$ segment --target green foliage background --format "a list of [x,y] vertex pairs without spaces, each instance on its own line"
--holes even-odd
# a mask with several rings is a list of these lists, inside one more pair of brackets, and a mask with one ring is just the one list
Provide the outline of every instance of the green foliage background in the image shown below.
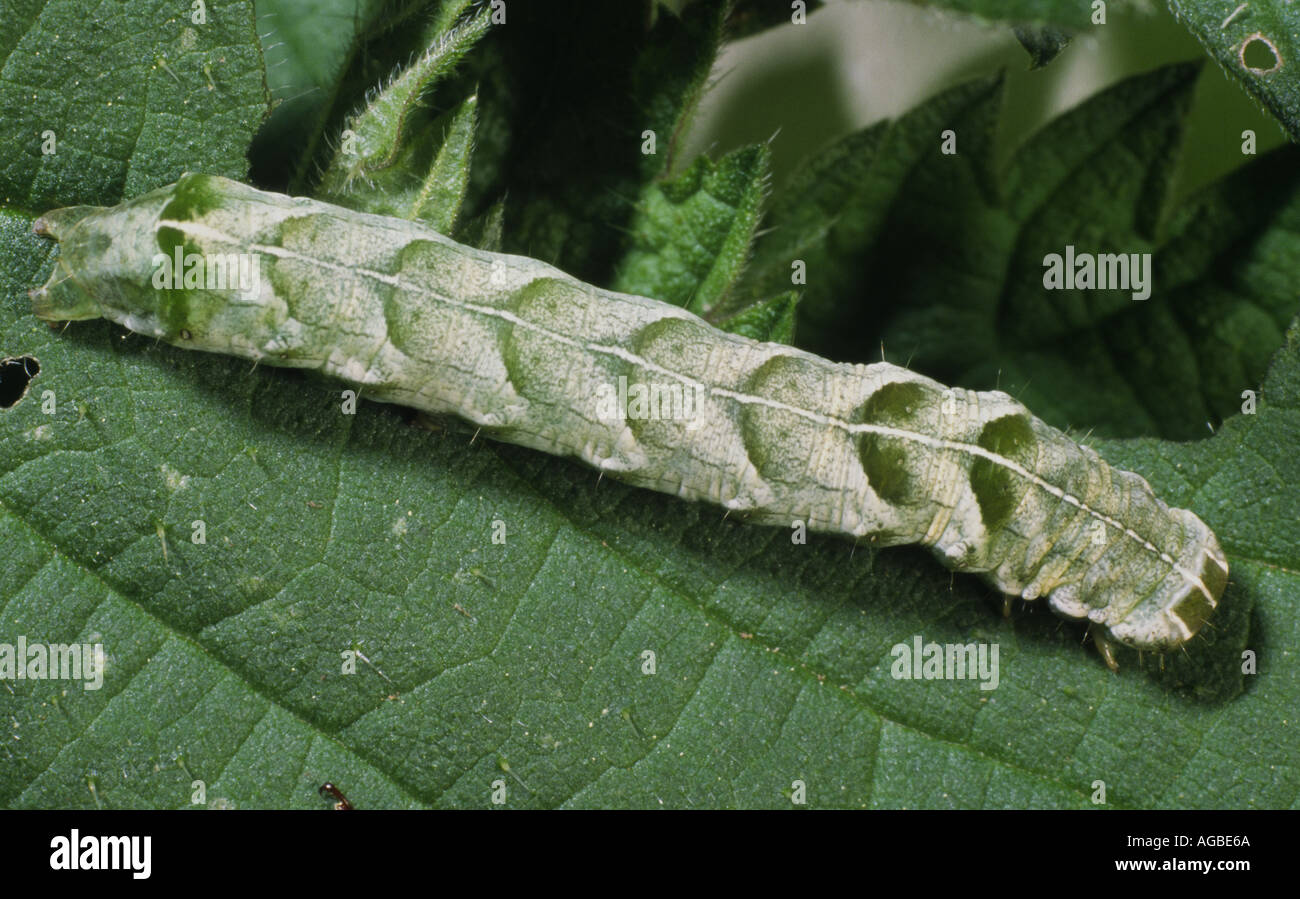
[[[74,0],[0,0],[0,128],[11,153],[0,161],[0,355],[40,359],[27,397],[0,414],[0,641],[103,642],[109,663],[102,691],[59,680],[0,682],[0,803],[15,807],[326,807],[315,788],[332,780],[360,807],[489,807],[494,781],[505,781],[508,806],[789,806],[793,781],[806,783],[809,807],[1090,807],[1098,779],[1111,807],[1294,807],[1300,783],[1296,736],[1300,509],[1300,196],[1294,147],[1242,157],[1241,130],[1258,128],[1263,149],[1282,140],[1249,95],[1296,134],[1295,68],[1260,77],[1234,66],[1234,42],[1262,28],[1289,59],[1296,13],[1263,3],[1245,32],[1212,27],[1213,4],[1172,3],[1189,27],[1116,4],[1110,28],[1163,55],[1028,135],[1054,70],[1092,47],[1084,33],[1035,73],[988,58],[906,113],[811,148],[745,131],[820,106],[805,95],[712,113],[720,143],[706,159],[688,150],[688,123],[709,86],[722,40],[792,28],[786,2],[508,3],[508,23],[467,44],[455,69],[434,71],[395,137],[419,149],[385,174],[394,197],[451,224],[458,239],[544,258],[588,280],[685,304],[722,326],[848,359],[889,358],[961,386],[1008,388],[1048,421],[1094,437],[1107,459],[1143,473],[1169,501],[1195,509],[1221,536],[1234,578],[1213,630],[1164,663],[1126,653],[1115,676],[1081,645],[1082,631],[1030,606],[1003,620],[990,590],[912,550],[879,551],[723,520],[719,511],[620,486],[564,461],[481,441],[453,421],[415,428],[400,409],[371,404],[342,416],[335,384],[169,348],[98,322],[53,332],[31,316],[25,292],[47,276],[53,248],[29,233],[33,217],[56,205],[113,203],[198,169],[304,193],[329,185],[340,130],[383,105],[375,90],[472,10],[466,2],[333,2],[306,16],[295,2],[210,2],[204,25],[162,0],[85,7]],[[1156,294],[1142,304],[1121,293],[1041,293],[1041,257],[1069,242],[1156,255]],[[999,643],[1002,683],[893,681],[890,648],[919,634],[929,641]],[[1020,31],[1045,60],[1045,35],[1087,30],[1076,3],[968,1],[944,5]],[[790,259],[808,262],[808,285],[791,290]],[[339,673],[344,650],[365,655],[356,675]],[[958,133],[957,156],[937,152],[944,128]],[[1258,412],[1240,415],[1242,390],[1257,391]],[[1256,653],[1258,674],[1242,675],[1242,650]],[[207,523],[207,544],[189,541],[194,519]],[[644,130],[657,133],[657,153],[642,154]],[[506,522],[507,543],[492,543],[493,521]],[[424,183],[461,185],[429,198]],[[1226,70],[1187,62],[1210,54]]]

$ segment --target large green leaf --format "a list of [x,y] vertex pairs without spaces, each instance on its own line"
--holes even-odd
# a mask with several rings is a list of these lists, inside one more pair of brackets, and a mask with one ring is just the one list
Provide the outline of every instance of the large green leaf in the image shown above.
[[268,106],[251,2],[231,0],[206,4],[201,24],[190,8],[161,0],[87,6],[77,0],[7,0],[0,8],[0,140],[8,150],[0,161],[0,197],[7,207],[42,210],[55,206],[119,200],[173,181],[186,170],[202,169],[234,178],[244,177],[248,168],[245,149]]
[[[936,807],[1085,806],[1102,779],[1110,806],[1293,806],[1300,783],[1299,743],[1289,734],[1300,681],[1285,655],[1296,640],[1300,417],[1300,335],[1293,331],[1262,389],[1258,414],[1234,417],[1203,443],[1107,442],[1101,450],[1145,473],[1163,494],[1200,512],[1225,541],[1234,576],[1215,628],[1165,665],[1125,654],[1117,676],[1079,644],[1083,633],[1034,605],[1005,620],[980,582],[950,575],[918,550],[879,551],[725,520],[719,510],[624,487],[567,462],[482,441],[452,421],[436,431],[411,426],[399,409],[371,404],[342,415],[337,384],[166,347],[98,322],[52,331],[31,316],[25,291],[48,273],[50,246],[31,235],[28,211],[0,211],[0,356],[30,355],[41,365],[24,397],[0,414],[0,641],[103,642],[109,663],[102,691],[65,681],[7,681],[1,695],[0,803],[9,806],[185,807],[204,783],[203,804],[320,808],[319,783],[336,782],[358,807],[491,805],[495,782],[504,782],[508,806],[787,806],[799,780],[811,806]],[[917,637],[944,643],[994,641],[1001,649],[1000,687],[985,692],[974,682],[893,680],[891,646]],[[1250,290],[1272,275],[1262,262],[1224,290]],[[1256,650],[1260,671],[1242,686],[1240,652]],[[871,183],[885,196],[901,192],[879,168]],[[1280,224],[1264,222],[1255,241],[1284,237]],[[50,168],[60,198],[75,173]],[[356,674],[343,674],[344,654],[360,651]],[[204,521],[206,542],[193,543],[194,521]],[[116,200],[111,184],[86,199]]]

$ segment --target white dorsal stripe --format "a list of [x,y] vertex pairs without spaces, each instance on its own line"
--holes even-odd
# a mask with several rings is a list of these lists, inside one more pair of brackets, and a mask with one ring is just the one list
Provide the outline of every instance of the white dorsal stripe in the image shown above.
[[[198,222],[161,219],[156,227],[172,228],[195,238],[236,246],[277,258],[287,259],[348,276],[360,275],[399,290],[420,294],[441,303],[476,314],[496,318],[561,344],[590,353],[610,356],[676,381],[689,388],[703,390],[714,396],[743,405],[763,406],[852,434],[875,434],[915,443],[931,449],[952,451],[980,458],[1005,469],[1059,500],[1075,507],[1136,543],[1186,580],[1215,606],[1217,602],[1197,572],[1191,572],[1173,558],[1119,520],[1091,508],[1079,499],[1008,458],[977,445],[950,440],[890,426],[851,422],[779,401],[708,384],[666,368],[616,345],[582,341],[521,318],[508,310],[442,295],[424,285],[408,282],[396,276],[354,265],[344,265],[272,245],[253,243]],[[680,313],[680,319],[697,321],[705,327],[712,327],[701,319],[675,307],[666,307]],[[557,280],[581,284],[558,270],[552,269]]]

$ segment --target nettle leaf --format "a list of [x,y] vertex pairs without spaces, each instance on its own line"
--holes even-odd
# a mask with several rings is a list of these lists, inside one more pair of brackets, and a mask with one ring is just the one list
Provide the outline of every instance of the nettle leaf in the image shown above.
[[[1112,435],[1200,436],[1238,410],[1241,390],[1257,386],[1298,305],[1291,289],[1300,252],[1295,235],[1300,196],[1294,148],[1262,157],[1174,207],[1165,198],[1197,69],[1181,64],[1122,82],[1065,114],[1019,148],[1001,174],[990,173],[990,141],[1002,96],[987,80],[959,87],[900,119],[847,138],[811,165],[809,179],[847,166],[862,174],[854,187],[794,184],[774,201],[771,236],[755,248],[764,289],[774,289],[790,259],[805,258],[808,282],[802,307],[801,340],[809,348],[836,359],[878,359],[881,339],[890,357],[945,381],[972,387],[1002,386],[1058,426],[1094,427]],[[1085,253],[1152,253],[1150,299],[1135,300],[1135,289],[1044,290],[1045,260],[1069,247]],[[820,233],[802,223],[820,217],[822,239],[803,239]],[[943,134],[950,134],[957,153],[945,155]]]
[[499,252],[502,246],[504,230],[505,203],[503,199],[496,202],[484,212],[470,219],[461,221],[455,231],[455,236],[458,242],[493,252]]
[[[473,101],[467,100],[446,121],[429,123],[419,102],[436,83],[448,76],[492,25],[490,7],[484,6],[462,21],[429,36],[428,48],[365,103],[365,107],[347,120],[340,141],[318,187],[322,196],[341,201],[350,197],[349,206],[378,213],[417,217],[432,191],[440,189],[430,179],[436,175],[463,184],[452,192],[458,209],[467,179],[467,153],[473,130]],[[444,169],[452,161],[428,161],[438,143],[452,151],[460,174]],[[434,217],[445,218],[448,212],[439,210]],[[454,220],[456,209],[448,211]]]
[[722,318],[715,323],[719,328],[757,340],[793,344],[799,297],[798,291],[790,291],[774,297],[749,304],[730,316]]
[[[976,106],[997,92],[1000,80],[985,79],[962,85],[931,99],[895,122],[887,122],[847,136],[807,161],[773,198],[763,237],[757,242],[744,282],[751,295],[761,295],[797,284],[803,292],[800,314],[813,339],[804,334],[805,345],[825,341],[829,349],[842,352],[845,348],[833,344],[829,333],[839,326],[844,308],[855,309],[854,298],[862,297],[869,279],[862,270],[861,254],[880,240],[889,212],[905,185],[907,173],[931,153],[936,137],[958,120],[963,110]],[[986,128],[965,130],[965,142],[979,141],[980,153],[970,152],[976,167],[990,146],[991,133]],[[842,338],[851,354],[860,331]]]
[[1169,0],[1169,7],[1214,59],[1283,124],[1293,140],[1300,140],[1300,80],[1296,73],[1300,55],[1300,9],[1290,2],[1217,3],[1206,0]]
[[446,116],[436,153],[419,192],[408,208],[409,217],[419,219],[442,233],[452,233],[468,188],[470,164],[476,121],[477,97],[473,96],[464,101]]
[[707,319],[723,308],[747,261],[766,195],[771,154],[765,145],[740,149],[715,163],[702,156],[678,176],[649,185],[639,196],[634,217],[629,226],[629,245],[611,285],[614,290],[652,297],[681,306]]
[[[468,186],[478,97],[472,96],[403,140],[391,163],[365,176],[368,186],[343,188],[342,181],[327,180],[318,192],[321,197],[356,210],[422,221],[444,234],[453,231]],[[339,185],[338,194],[328,190],[331,183]]]
[[50,207],[119,200],[165,184],[196,168],[239,179],[249,170],[244,149],[268,108],[251,2],[225,1],[207,3],[201,24],[192,10],[164,0],[88,6],[75,0],[7,5],[0,22],[0,137],[9,150],[0,161],[0,199],[6,206],[41,211]]

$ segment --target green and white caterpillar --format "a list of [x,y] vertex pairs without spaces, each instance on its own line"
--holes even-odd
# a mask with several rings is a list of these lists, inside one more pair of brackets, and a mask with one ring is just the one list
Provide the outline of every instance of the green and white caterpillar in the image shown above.
[[[52,322],[103,317],[181,347],[238,355],[269,365],[316,369],[351,383],[371,398],[462,417],[496,439],[578,459],[631,484],[717,504],[768,525],[805,521],[809,528],[888,545],[920,543],[952,570],[980,573],[1000,591],[1030,600],[1043,597],[1060,616],[1092,622],[1110,663],[1108,638],[1139,649],[1167,650],[1188,641],[1214,611],[1227,581],[1227,563],[1213,533],[1194,513],[1164,504],[1141,476],[1112,467],[1003,393],[952,389],[893,364],[840,365],[792,348],[722,332],[677,306],[586,285],[539,261],[464,247],[419,223],[261,191],[219,177],[189,174],[176,183],[115,207],[72,207],[53,211],[36,222],[36,230],[61,242],[57,269],[32,296],[35,315]],[[197,253],[201,259],[251,258],[252,283],[213,283],[210,276],[159,278]]]

